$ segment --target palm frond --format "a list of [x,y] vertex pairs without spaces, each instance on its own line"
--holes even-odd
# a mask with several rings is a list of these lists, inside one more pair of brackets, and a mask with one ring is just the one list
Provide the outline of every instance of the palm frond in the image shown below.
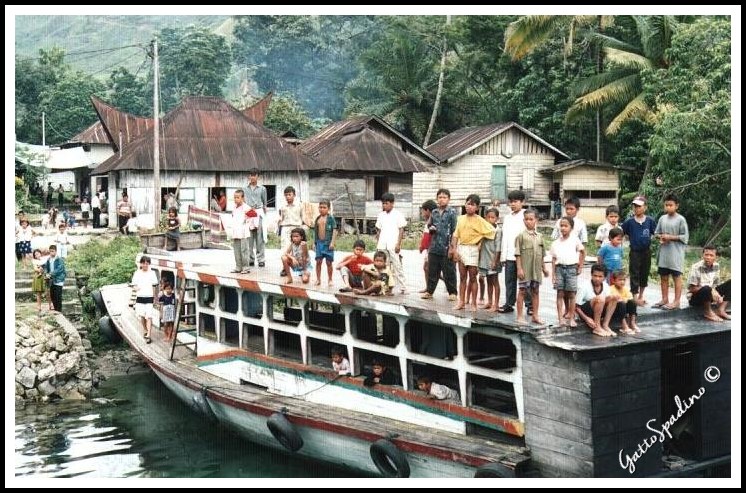
[[595,110],[611,103],[625,103],[637,97],[641,90],[641,82],[639,74],[631,74],[603,86],[576,99],[568,111],[566,118],[568,121],[572,121],[582,114],[589,110]]
[[641,34],[646,55],[654,61],[660,64],[664,61],[665,55],[665,50],[670,46],[672,37],[675,29],[678,24],[673,16],[665,16],[660,15],[656,16],[648,16],[642,28],[644,29],[644,36]]
[[608,62],[624,67],[633,68],[637,70],[642,70],[648,68],[654,68],[654,64],[652,60],[643,55],[622,50],[607,47],[604,50],[605,55]]
[[642,49],[638,46],[625,42],[611,36],[595,32],[588,33],[588,37],[594,42],[603,46],[626,51],[633,53],[643,54]]
[[628,121],[634,119],[639,119],[648,121],[652,116],[652,112],[650,108],[644,100],[644,94],[640,94],[626,105],[624,109],[616,115],[614,119],[609,124],[605,131],[605,135],[612,135],[618,132],[622,125],[623,125]]
[[524,57],[549,38],[555,32],[558,27],[571,23],[572,17],[568,16],[531,15],[529,16],[524,16],[509,24],[505,32],[505,51],[510,55],[513,60],[518,60]]
[[628,76],[637,74],[639,72],[628,68],[616,67],[607,71],[589,77],[577,83],[574,87],[573,93],[576,97],[580,97],[586,94],[602,88]]

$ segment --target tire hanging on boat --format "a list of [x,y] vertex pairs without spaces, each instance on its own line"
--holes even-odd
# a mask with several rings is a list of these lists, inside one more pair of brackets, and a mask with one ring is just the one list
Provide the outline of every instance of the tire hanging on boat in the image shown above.
[[515,470],[508,467],[500,463],[488,463],[479,467],[476,471],[474,477],[477,478],[515,478],[516,476]]
[[199,292],[200,300],[203,305],[208,305],[214,302],[215,298],[215,286],[205,283],[199,283]]
[[106,306],[103,300],[100,290],[97,289],[91,292],[91,296],[94,302],[97,309],[103,313],[107,312]]
[[302,448],[304,443],[302,438],[293,424],[289,422],[284,414],[275,411],[267,420],[267,426],[272,434],[284,448],[292,452],[296,452]]
[[100,318],[98,323],[99,327],[99,331],[101,334],[107,341],[115,343],[121,341],[122,337],[114,326],[109,316],[105,315]]
[[193,395],[191,407],[196,411],[205,416],[212,422],[217,422],[217,417],[216,417],[207,400],[204,389],[201,391],[197,392]]
[[379,471],[384,477],[393,478],[408,478],[410,475],[410,467],[404,453],[400,450],[390,441],[386,439],[380,439],[370,445],[370,454],[373,461]]

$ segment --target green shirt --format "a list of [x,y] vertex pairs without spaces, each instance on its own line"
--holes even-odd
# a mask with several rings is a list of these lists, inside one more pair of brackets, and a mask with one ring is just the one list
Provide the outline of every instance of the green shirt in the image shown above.
[[545,252],[542,235],[536,231],[523,230],[516,238],[516,246],[515,253],[516,257],[520,257],[521,264],[524,274],[523,281],[536,281],[541,282],[543,277],[543,260]]

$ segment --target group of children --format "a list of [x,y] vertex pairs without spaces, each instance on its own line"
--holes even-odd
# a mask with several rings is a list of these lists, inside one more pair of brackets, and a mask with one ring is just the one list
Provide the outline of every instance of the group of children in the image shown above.
[[[426,398],[431,399],[444,400],[459,403],[460,399],[458,392],[445,385],[439,384],[435,382],[428,376],[420,376],[417,380],[417,386],[419,390],[425,392]],[[363,384],[367,387],[371,387],[377,384],[388,385],[396,385],[398,382],[396,377],[392,371],[379,359],[374,359],[369,371],[364,372],[364,379]],[[347,376],[351,374],[351,367],[349,361],[341,347],[335,346],[331,349],[332,368],[339,376]]]
[[[441,188],[436,195],[436,201],[428,200],[421,207],[425,228],[420,246],[426,285],[420,293],[422,299],[431,299],[440,279],[445,283],[449,301],[456,301],[455,309],[477,310],[477,293],[488,311],[506,313],[517,311],[517,322],[527,323],[523,307],[533,323],[544,324],[539,315],[539,288],[543,278],[550,275],[544,261],[545,251],[543,235],[537,231],[538,213],[532,209],[524,210],[525,194],[521,189],[508,193],[509,214],[499,226],[499,210],[495,207],[488,208],[483,217],[479,216],[480,196],[471,193],[465,201],[465,214],[459,216],[450,205],[450,191]],[[647,287],[651,261],[651,242],[655,237],[660,243],[657,267],[661,277],[662,300],[652,306],[666,310],[679,309],[683,288],[684,251],[689,238],[686,220],[677,211],[679,202],[672,193],[663,198],[665,213],[657,222],[646,214],[647,199],[639,195],[633,199],[633,215],[620,224],[620,212],[618,206],[609,206],[606,211],[606,223],[597,229],[598,263],[603,270],[606,284],[618,296],[617,305],[626,307],[622,334],[637,331],[634,308],[645,304],[644,292]],[[406,291],[400,251],[406,220],[394,206],[394,195],[387,193],[382,196],[382,211],[376,220],[377,250],[371,259],[366,256],[364,242],[356,241],[353,252],[336,265],[345,284],[339,291],[373,295],[392,294],[396,286],[402,294]],[[556,304],[558,324],[576,328],[576,313],[585,321],[577,304],[578,278],[584,265],[588,235],[585,222],[578,216],[580,201],[574,196],[565,201],[565,215],[558,220],[553,230],[550,254],[552,283],[557,292]],[[312,264],[304,230],[300,224],[300,208],[295,202],[295,189],[288,187],[284,190],[287,206],[281,209],[283,274],[291,284],[297,276],[304,283],[310,282]],[[320,201],[319,214],[314,222],[316,285],[320,285],[324,260],[326,264],[328,285],[332,286],[334,251],[338,225],[329,212],[329,201]],[[630,239],[629,269],[630,289],[624,288],[622,240],[625,235]],[[596,335],[611,336],[607,323],[594,321],[592,329]],[[505,266],[505,304],[499,305],[501,287],[497,278]],[[724,310],[705,312],[710,321],[727,317]],[[593,320],[591,308],[586,307],[585,317]],[[673,278],[673,300],[669,288],[669,278]],[[482,293],[477,287],[483,279],[485,287]],[[244,272],[238,260],[235,272]],[[460,280],[457,292],[456,265]],[[583,305],[597,296],[589,298],[583,297]],[[694,292],[690,283],[689,296]],[[292,227],[286,235],[286,227]]]

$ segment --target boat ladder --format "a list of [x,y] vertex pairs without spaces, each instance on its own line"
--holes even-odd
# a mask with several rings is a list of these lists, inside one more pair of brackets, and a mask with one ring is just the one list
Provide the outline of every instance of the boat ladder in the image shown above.
[[[181,284],[178,290],[178,298],[176,310],[177,316],[174,325],[174,334],[169,357],[172,361],[176,346],[190,346],[196,354],[197,348],[197,326],[196,303],[196,289],[188,279],[180,279]],[[186,334],[189,336],[184,340],[179,340],[179,333]]]

